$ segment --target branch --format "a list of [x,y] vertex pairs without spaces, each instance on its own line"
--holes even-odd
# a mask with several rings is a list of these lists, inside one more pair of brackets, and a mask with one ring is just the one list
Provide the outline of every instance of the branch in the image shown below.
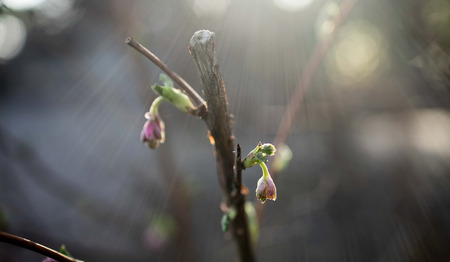
[[29,240],[24,238],[3,232],[0,232],[0,241],[18,246],[38,253],[51,258],[59,262],[81,262],[81,261],[70,257],[63,254],[47,247]]
[[162,70],[173,80],[179,85],[181,89],[185,91],[188,96],[192,99],[197,107],[197,110],[192,113],[203,118],[206,118],[206,104],[202,97],[180,76],[168,68],[159,58],[146,48],[136,41],[131,37],[128,37],[125,41],[125,43],[132,47],[146,57],[156,65]]
[[202,82],[204,95],[208,105],[208,118],[205,120],[212,137],[214,138],[215,145],[216,157],[218,164],[219,174],[221,185],[228,195],[231,194],[233,188],[234,174],[233,167],[234,165],[232,125],[227,106],[227,98],[219,66],[214,51],[215,46],[214,37],[214,33],[206,30],[200,30],[194,34],[190,41],[189,49],[197,67],[198,72]]
[[236,151],[235,164],[235,191],[233,192],[231,201],[236,208],[237,213],[235,218],[233,219],[232,224],[233,235],[235,236],[239,248],[242,261],[254,261],[256,260],[253,253],[253,246],[251,242],[251,237],[247,217],[245,210],[245,197],[242,193],[242,171],[243,167],[241,159],[241,148],[238,143]]
[[[234,157],[233,151],[234,138],[232,132],[232,121],[227,106],[227,98],[220,70],[215,53],[215,48],[214,33],[207,30],[200,30],[193,35],[190,41],[189,49],[197,67],[198,72],[202,82],[204,95],[208,105],[208,115],[205,120],[211,135],[214,141],[219,181],[227,199],[227,203],[233,205],[236,209],[237,213],[233,221],[233,235],[238,245],[241,261],[255,261],[255,258],[249,232],[248,222],[244,207],[245,199],[241,192],[240,188],[235,188],[235,183],[234,162],[239,160],[239,164],[236,164],[236,178],[242,177],[238,172],[241,167],[240,160],[240,147],[238,146],[237,154],[238,160]],[[236,184],[241,184],[238,178]]]

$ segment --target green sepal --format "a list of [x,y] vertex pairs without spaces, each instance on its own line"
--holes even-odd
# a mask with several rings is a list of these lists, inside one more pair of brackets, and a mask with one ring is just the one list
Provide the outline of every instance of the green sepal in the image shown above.
[[189,113],[195,108],[189,97],[180,90],[173,87],[173,83],[169,77],[164,74],[160,74],[160,80],[164,85],[162,86],[155,84],[151,87],[156,93],[164,98],[175,106],[179,109],[184,112]]

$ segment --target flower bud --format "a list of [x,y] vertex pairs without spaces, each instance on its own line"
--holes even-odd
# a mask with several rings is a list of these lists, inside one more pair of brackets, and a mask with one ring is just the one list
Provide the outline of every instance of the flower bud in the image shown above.
[[267,160],[266,156],[273,156],[276,150],[274,146],[272,144],[268,143],[262,144],[260,141],[259,144],[246,156],[242,162],[246,169],[252,166],[258,162],[258,161],[267,162]]
[[155,149],[160,145],[158,144],[164,143],[165,139],[165,126],[163,121],[157,115],[151,114],[149,111],[146,115],[147,120],[143,127],[143,129],[141,133],[141,141],[146,144],[149,148],[154,149]]
[[256,197],[263,203],[268,199],[275,201],[277,197],[276,194],[276,188],[274,183],[270,175],[266,176],[264,175],[257,181]]

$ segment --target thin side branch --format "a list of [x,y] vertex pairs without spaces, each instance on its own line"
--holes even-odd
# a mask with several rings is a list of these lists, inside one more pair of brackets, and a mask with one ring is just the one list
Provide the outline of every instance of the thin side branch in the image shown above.
[[241,148],[238,143],[236,151],[235,164],[235,190],[232,195],[232,202],[238,212],[235,218],[232,222],[232,229],[240,250],[241,260],[244,261],[256,261],[253,253],[253,245],[251,242],[251,237],[246,214],[245,209],[245,197],[242,193],[242,169],[243,165],[241,159]]
[[[235,187],[242,184],[239,172],[241,166],[240,159],[240,148],[238,145],[238,161],[235,157],[233,150],[234,138],[232,132],[232,123],[228,108],[227,98],[220,70],[214,50],[215,46],[214,33],[207,30],[200,30],[195,33],[190,41],[189,49],[197,67],[198,72],[201,79],[205,96],[208,106],[208,116],[205,120],[211,135],[214,138],[215,150],[218,172],[218,177],[226,197],[228,205],[233,205],[237,211],[236,216],[232,222],[232,232],[239,249],[240,259],[244,262],[251,262],[256,260],[254,255],[247,218],[244,207],[245,203],[245,198],[241,193],[241,188]],[[235,169],[237,173],[235,177]]]
[[162,70],[175,82],[179,85],[182,90],[186,92],[186,93],[194,102],[198,109],[194,111],[193,114],[201,117],[206,119],[206,104],[204,100],[185,80],[177,74],[171,70],[154,54],[135,40],[131,37],[128,37],[125,42],[127,44],[145,56]]
[[10,234],[4,232],[0,232],[0,241],[18,246],[38,253],[51,258],[59,262],[83,262],[80,260],[74,259],[54,250],[42,245],[21,237]]
[[239,195],[240,194],[242,187],[242,171],[244,168],[244,166],[241,160],[241,147],[238,143],[236,148],[235,163],[235,188],[239,191]]

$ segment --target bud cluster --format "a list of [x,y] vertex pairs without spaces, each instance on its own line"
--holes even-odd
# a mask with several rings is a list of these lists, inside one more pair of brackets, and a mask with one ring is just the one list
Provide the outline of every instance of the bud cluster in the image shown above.
[[268,171],[266,164],[267,160],[266,156],[273,156],[276,150],[274,146],[269,143],[263,144],[260,142],[257,147],[250,152],[244,159],[242,162],[245,168],[251,167],[255,164],[259,164],[263,172],[262,177],[258,180],[257,184],[256,193],[256,197],[263,203],[268,199],[275,201],[277,197],[276,192],[276,188],[274,183]]

